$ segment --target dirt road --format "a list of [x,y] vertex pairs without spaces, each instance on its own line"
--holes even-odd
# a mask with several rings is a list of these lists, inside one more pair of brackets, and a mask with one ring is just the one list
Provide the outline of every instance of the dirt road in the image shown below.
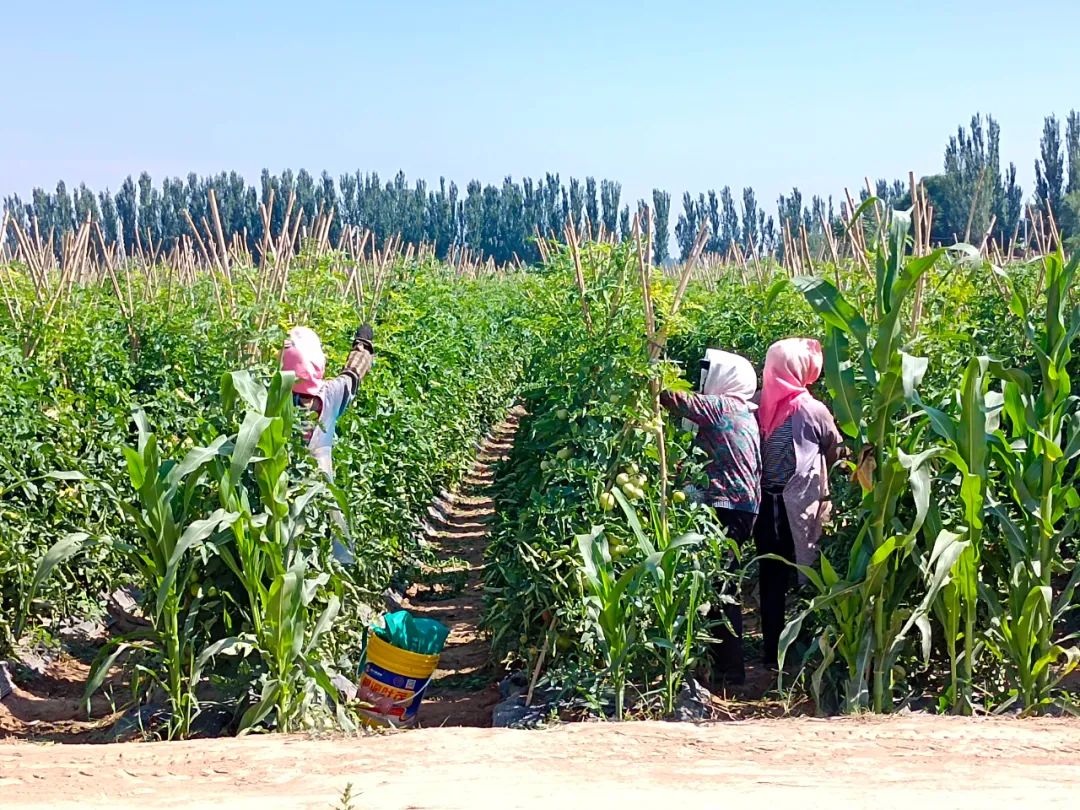
[[658,723],[582,724],[532,732],[491,729],[437,728],[352,739],[316,740],[273,737],[126,745],[38,745],[22,742],[0,743],[0,808],[260,808],[336,808],[348,783],[353,784],[352,808],[594,808],[819,807],[923,810],[932,807],[1075,807],[1080,783],[1080,722],[1059,720],[970,720],[919,716],[889,720],[766,720],[696,726]]

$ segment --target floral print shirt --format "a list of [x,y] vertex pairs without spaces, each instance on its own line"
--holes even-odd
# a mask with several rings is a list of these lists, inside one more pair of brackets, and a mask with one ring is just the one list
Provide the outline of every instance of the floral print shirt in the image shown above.
[[706,500],[711,506],[758,514],[760,499],[761,459],[759,429],[756,419],[748,404],[730,397],[665,391],[661,393],[661,404],[671,412],[698,425],[698,431],[695,444],[708,453],[710,458],[707,468],[710,484]]

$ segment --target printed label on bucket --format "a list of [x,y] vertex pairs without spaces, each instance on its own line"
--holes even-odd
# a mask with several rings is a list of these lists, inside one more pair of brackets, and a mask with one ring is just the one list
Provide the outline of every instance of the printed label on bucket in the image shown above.
[[373,704],[375,713],[400,723],[408,723],[414,718],[422,700],[427,681],[406,677],[379,667],[369,661],[362,676],[359,686],[359,697]]

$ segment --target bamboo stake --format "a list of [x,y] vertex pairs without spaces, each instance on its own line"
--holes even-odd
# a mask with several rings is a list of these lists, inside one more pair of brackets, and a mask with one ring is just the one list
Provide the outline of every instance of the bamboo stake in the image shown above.
[[813,269],[813,259],[811,255],[805,224],[800,224],[800,235],[802,248],[805,254],[806,262],[806,266],[811,274]]
[[838,273],[839,260],[837,248],[831,227],[826,218],[824,211],[819,211],[819,216],[822,226],[825,243],[835,267]]
[[973,197],[969,210],[965,231],[964,241],[966,244],[970,242],[971,229],[973,225],[974,215],[986,172],[985,165],[980,171]]
[[[886,237],[885,228],[885,224],[877,201],[874,201],[873,206],[875,217],[877,223],[879,239],[883,241]],[[871,199],[876,197],[868,177],[864,177],[864,180],[868,195]]]
[[[184,209],[183,214],[192,232],[194,240],[200,251],[207,266],[211,266],[211,260],[206,246],[202,238],[199,230],[196,226],[188,210]],[[213,284],[214,294],[220,317],[225,320],[225,311],[218,283],[216,278],[212,272],[210,274]]]
[[23,230],[17,220],[13,218],[10,223],[15,233],[17,243],[24,257],[35,291],[36,298],[39,305],[44,304],[43,291],[45,284],[45,271],[40,265],[40,258],[36,250],[31,247],[29,236]]
[[847,188],[845,188],[845,195],[848,205],[848,227],[847,232],[854,256],[868,273],[870,269],[864,236],[860,222],[856,218],[857,209]]
[[573,223],[569,222],[566,229],[566,234],[573,261],[575,273],[575,279],[579,292],[579,299],[581,305],[587,333],[591,335],[593,326],[587,299],[587,294],[576,232]]
[[983,235],[980,245],[980,255],[987,251],[988,242],[992,241],[991,239],[991,235],[997,220],[996,214],[991,217],[990,223]]
[[1022,217],[1018,217],[1008,246],[1007,258],[1011,261],[1015,254],[1016,243],[1019,236],[1019,233]]
[[555,621],[555,614],[552,613],[548,622],[542,647],[533,671],[525,701],[525,707],[530,706],[536,685],[550,644],[551,634]]
[[1048,245],[1048,253],[1051,249],[1055,250],[1062,245],[1061,237],[1059,232],[1054,214],[1051,206],[1049,200],[1046,201],[1046,208],[1047,218],[1049,223],[1051,240]]
[[909,171],[909,180],[912,204],[914,239],[914,246],[913,255],[917,256],[921,253],[923,241],[922,230],[922,211],[920,202],[919,189],[915,181],[914,171]]
[[[16,329],[21,331],[22,327],[21,310],[18,299],[16,295],[15,282],[12,280],[10,291],[7,278],[8,272],[7,267],[0,267],[0,286],[2,286],[6,305],[12,322]],[[9,213],[4,210],[2,224],[0,224],[0,250],[4,249],[9,217]]]

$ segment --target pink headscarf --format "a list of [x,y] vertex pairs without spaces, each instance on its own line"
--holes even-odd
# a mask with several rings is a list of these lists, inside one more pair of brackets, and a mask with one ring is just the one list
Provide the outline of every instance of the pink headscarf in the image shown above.
[[318,335],[310,328],[299,326],[290,330],[286,339],[281,359],[282,370],[294,372],[297,379],[293,387],[294,393],[309,396],[316,396],[322,383],[326,364],[326,358]]
[[763,436],[767,437],[787,420],[807,398],[813,398],[806,388],[817,380],[821,373],[823,362],[822,346],[816,339],[790,338],[774,343],[768,350],[763,371],[763,386],[757,415]]

